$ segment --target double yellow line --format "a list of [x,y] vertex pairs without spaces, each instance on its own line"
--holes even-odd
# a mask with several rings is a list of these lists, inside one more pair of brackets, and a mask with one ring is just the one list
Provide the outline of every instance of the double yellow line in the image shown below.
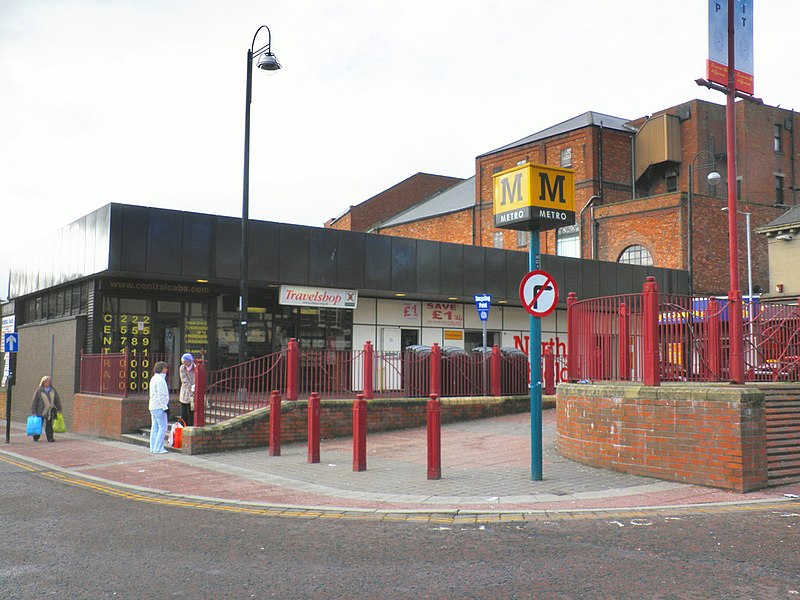
[[449,512],[438,512],[434,509],[429,513],[416,511],[412,513],[386,511],[362,512],[337,509],[314,509],[246,506],[210,501],[180,499],[125,490],[98,483],[86,478],[33,466],[0,454],[0,460],[40,476],[66,484],[80,487],[108,495],[132,501],[168,506],[262,516],[310,519],[337,519],[394,522],[417,522],[435,524],[480,524],[528,521],[611,519],[645,519],[661,516],[672,516],[678,514],[716,514],[728,512],[737,512],[775,510],[785,510],[787,506],[796,507],[800,502],[792,500],[757,503],[677,507],[663,507],[634,509],[570,511],[535,511],[528,513],[493,513],[489,514]]

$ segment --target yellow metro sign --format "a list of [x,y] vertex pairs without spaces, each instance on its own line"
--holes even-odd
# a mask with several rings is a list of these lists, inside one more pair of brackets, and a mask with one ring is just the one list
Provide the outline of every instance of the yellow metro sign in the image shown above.
[[495,227],[522,230],[538,229],[543,230],[567,226],[575,223],[575,203],[574,170],[533,164],[523,164],[493,175],[493,210]]

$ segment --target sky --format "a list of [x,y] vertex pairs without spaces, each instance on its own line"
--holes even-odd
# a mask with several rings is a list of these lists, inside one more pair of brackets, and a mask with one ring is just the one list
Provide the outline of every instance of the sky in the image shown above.
[[[418,172],[464,177],[474,174],[474,157],[590,110],[632,119],[696,98],[724,104],[723,95],[694,84],[704,74],[708,47],[707,0],[268,0],[0,0],[0,299],[7,296],[10,253],[111,202],[241,216],[247,50],[261,24],[270,28],[272,49],[284,68],[274,73],[254,71],[251,115],[250,218],[316,226]],[[800,20],[798,0],[754,0],[755,94],[767,103],[800,110],[800,66],[793,29]],[[256,49],[268,42],[265,29],[255,39]]]

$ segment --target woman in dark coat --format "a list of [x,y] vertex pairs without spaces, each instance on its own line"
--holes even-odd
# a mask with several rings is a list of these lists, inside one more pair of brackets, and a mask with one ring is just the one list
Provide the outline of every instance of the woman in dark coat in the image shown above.
[[[48,442],[54,442],[53,421],[58,413],[62,411],[62,406],[59,394],[51,384],[51,380],[50,376],[43,376],[38,387],[33,395],[31,410],[31,414],[37,415],[43,417],[43,426]],[[34,442],[38,442],[40,435],[33,435]]]

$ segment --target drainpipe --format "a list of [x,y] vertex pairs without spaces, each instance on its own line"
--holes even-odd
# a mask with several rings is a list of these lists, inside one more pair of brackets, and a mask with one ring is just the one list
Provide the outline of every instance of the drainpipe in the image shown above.
[[796,179],[796,170],[795,147],[795,124],[794,119],[795,113],[794,109],[791,109],[791,119],[792,127],[790,131],[791,147],[791,152],[790,156],[791,166],[792,188],[793,205],[797,205],[797,191],[798,191]]
[[591,207],[590,214],[591,221],[590,236],[590,258],[595,260],[596,250],[595,234],[594,201],[596,200],[600,200],[601,196],[599,195],[592,195],[584,207],[580,211],[578,220],[581,228],[581,232],[583,232],[583,216],[586,209]]

